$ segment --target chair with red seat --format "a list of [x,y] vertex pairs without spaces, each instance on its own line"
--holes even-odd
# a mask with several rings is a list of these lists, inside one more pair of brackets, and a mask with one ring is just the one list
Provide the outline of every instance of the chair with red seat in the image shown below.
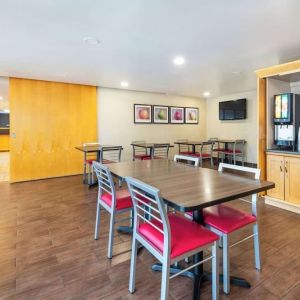
[[168,159],[168,157],[170,145],[169,143],[156,143],[153,148],[152,155],[152,159]]
[[115,215],[130,211],[133,209],[132,202],[129,191],[126,189],[116,191],[113,179],[110,171],[108,167],[104,165],[94,161],[93,164],[93,168],[97,176],[99,188],[98,192],[97,209],[96,216],[95,231],[94,238],[98,239],[99,234],[100,216],[100,211],[102,207],[110,213],[110,228],[109,232],[108,255],[107,253],[108,258],[112,258],[113,250],[114,226],[116,222]]
[[[253,237],[254,241],[255,265],[257,270],[261,270],[260,258],[259,235],[257,219],[257,210],[256,206],[257,198],[257,194],[253,194],[251,203],[252,207],[252,214],[246,213],[226,205],[222,204],[206,208],[203,210],[204,218],[204,222],[207,228],[208,228],[220,236],[223,248],[223,289],[227,295],[230,291],[230,263],[229,248]],[[219,173],[226,169],[247,173],[253,173],[255,176],[255,180],[259,180],[260,174],[260,170],[258,169],[220,163],[219,168]],[[229,246],[229,238],[230,234],[239,230],[245,229],[248,226],[252,226],[253,234]],[[247,200],[241,199],[242,200],[248,202]]]
[[146,141],[142,140],[140,141],[132,141],[131,146],[132,144],[133,150],[133,161],[135,161],[137,159],[143,160],[147,159],[151,159],[151,155],[147,153],[147,148],[140,147],[137,145],[142,144],[146,144]]
[[[83,181],[84,183],[88,182],[88,184],[91,184],[93,181],[93,172],[92,165],[93,161],[97,161],[97,151],[93,151],[89,152],[90,151],[85,151],[84,154],[84,164],[83,177]],[[85,143],[84,142],[83,147],[96,146],[100,146],[100,144],[96,142],[93,142],[89,143]]]
[[[211,248],[212,255],[205,260],[210,259],[212,263],[212,299],[218,299],[219,292],[218,281],[219,283],[218,272],[218,248],[217,246],[218,236],[197,223],[175,214],[167,214],[166,209],[159,190],[133,178],[126,178],[129,190],[133,201],[134,209],[134,224],[131,261],[130,273],[129,290],[133,294],[135,290],[135,274],[137,253],[138,245],[141,244],[157,259],[162,263],[161,300],[168,300],[169,280],[181,274],[175,274],[170,277],[170,266],[187,257]],[[151,216],[151,220],[144,217],[145,207],[148,208],[147,213]],[[184,270],[190,269],[204,262],[200,261]],[[144,203],[144,199],[148,200],[150,204]]]
[[101,147],[100,158],[100,162],[104,164],[119,162],[121,161],[121,154],[123,149],[122,146],[103,146]]
[[188,139],[177,139],[177,142],[179,142],[178,147],[179,148],[178,151],[179,151],[178,154],[181,155],[189,155],[193,154],[193,152],[190,145],[182,144],[179,143],[182,142],[188,142]]
[[[199,162],[201,167],[203,166],[203,161],[206,160],[210,160],[210,164],[213,169],[213,147],[214,143],[210,141],[206,141],[208,142],[203,142],[200,146],[199,144],[200,150],[195,152],[196,153],[191,154],[192,156],[197,157],[199,158]],[[197,146],[196,147],[197,149]]]
[[233,145],[232,149],[225,149],[219,152],[222,154],[222,162],[223,162],[226,155],[232,160],[233,160],[234,165],[236,165],[236,162],[239,157],[241,159],[241,163],[244,167],[245,150],[244,149],[245,144],[245,140],[236,140]]

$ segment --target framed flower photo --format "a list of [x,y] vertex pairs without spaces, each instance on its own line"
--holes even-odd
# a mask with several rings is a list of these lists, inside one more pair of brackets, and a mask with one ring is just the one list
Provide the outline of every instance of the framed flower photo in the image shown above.
[[167,106],[158,106],[154,105],[153,108],[153,123],[158,124],[168,124],[169,122],[169,107]]
[[185,123],[188,124],[198,124],[199,122],[199,112],[198,108],[185,108]]
[[134,123],[137,124],[147,124],[152,123],[152,105],[136,104],[134,104]]
[[184,124],[184,108],[182,107],[170,107],[170,123],[175,124]]

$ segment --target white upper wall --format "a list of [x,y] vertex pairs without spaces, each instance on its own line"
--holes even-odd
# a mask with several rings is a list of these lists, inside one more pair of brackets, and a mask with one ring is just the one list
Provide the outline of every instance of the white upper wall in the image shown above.
[[[144,92],[104,88],[98,88],[98,132],[99,142],[106,144],[122,145],[124,149],[122,156],[122,160],[132,160],[132,155],[131,142],[135,140],[145,140],[149,142],[169,142],[173,144],[178,138],[186,138],[192,140],[201,140],[206,138],[206,101],[202,99]],[[195,107],[199,107],[199,124],[195,125],[185,124],[181,125],[173,124],[135,124],[133,119],[134,115],[133,108],[134,104],[144,104],[157,105]],[[170,151],[170,157],[178,150],[177,146]]]
[[[227,95],[211,99],[207,99],[206,109],[207,115],[207,137],[209,138],[214,137],[232,139],[244,139],[247,141],[246,146],[246,157],[245,161],[252,163],[257,163],[257,133],[258,129],[257,120],[257,94],[256,90],[246,92]],[[247,119],[243,120],[223,121],[219,121],[219,102],[223,101],[240,99],[243,98],[247,98]]]

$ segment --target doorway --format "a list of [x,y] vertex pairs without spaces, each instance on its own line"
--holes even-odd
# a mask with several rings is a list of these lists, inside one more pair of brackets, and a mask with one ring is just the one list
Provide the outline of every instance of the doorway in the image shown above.
[[9,177],[10,159],[10,120],[9,97],[9,79],[4,77],[0,77],[0,182],[5,181],[9,181],[10,175]]

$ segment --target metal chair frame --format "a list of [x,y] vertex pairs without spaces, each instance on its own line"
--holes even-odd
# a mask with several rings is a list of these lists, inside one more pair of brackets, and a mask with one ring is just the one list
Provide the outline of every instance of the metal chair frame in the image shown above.
[[157,158],[164,159],[168,159],[168,157],[170,145],[169,143],[157,143],[159,144],[154,144],[152,154],[151,152],[152,157],[150,158],[154,159]]
[[[86,183],[86,177],[88,177],[88,184],[92,184],[90,183],[93,182],[93,170],[92,165],[87,163],[86,161],[89,159],[94,159],[96,162],[97,158],[97,151],[93,152],[84,152],[84,159],[83,178],[83,182]],[[101,145],[97,142],[91,142],[89,143],[83,143],[83,147],[90,146],[92,146]],[[87,170],[87,165],[88,167],[88,173]]]
[[[232,152],[233,153],[222,152],[222,163],[224,162],[225,154],[228,156],[230,156],[234,159],[233,160],[234,165],[236,165],[236,161],[239,156],[241,159],[242,166],[244,166],[245,152],[244,146],[245,144],[245,140],[236,140],[233,145]],[[239,150],[241,152],[236,152]]]
[[[130,293],[134,293],[135,289],[135,279],[137,252],[139,244],[143,245],[154,257],[162,263],[161,300],[165,300],[168,298],[169,286],[169,280],[209,260],[212,261],[212,299],[218,299],[219,291],[218,255],[218,251],[217,242],[211,243],[199,248],[195,249],[173,259],[171,257],[171,237],[170,226],[166,209],[159,190],[140,181],[127,176],[126,181],[132,198],[134,210],[134,223],[131,260],[129,288]],[[159,251],[146,239],[139,233],[138,229],[141,222],[146,222],[161,233],[164,235],[164,245],[163,254]],[[212,255],[207,258],[189,267],[174,275],[170,276],[170,266],[175,263],[189,256],[191,256],[205,250],[211,246]],[[150,216],[152,218],[158,221],[162,224],[163,230],[162,230],[142,215],[145,211],[145,207],[148,207],[147,212]],[[147,204],[143,199],[147,199],[151,205]]]
[[[179,154],[178,152],[179,156],[182,152],[192,152],[191,147],[190,145],[180,144],[178,144],[178,148]],[[188,139],[177,139],[177,142],[188,142]]]
[[[213,149],[214,143],[210,141],[206,142],[205,142],[200,145],[200,149],[199,154],[200,152],[200,157],[199,163],[201,168],[203,164],[203,160],[210,159],[211,168],[213,168]],[[202,155],[204,154],[209,154],[209,156],[207,157],[203,157]]]
[[[243,230],[248,227],[252,227],[253,234],[246,237],[230,245],[229,244],[230,240],[229,235],[231,234],[226,234],[218,230],[211,226],[206,225],[206,227],[215,233],[220,236],[220,244],[222,245],[223,255],[223,287],[224,293],[228,294],[230,291],[230,263],[229,248],[239,244],[253,237],[254,241],[255,263],[256,269],[261,270],[260,252],[258,223],[256,222],[250,224],[235,231]],[[248,173],[253,173],[255,180],[259,180],[260,174],[260,169],[246,167],[228,164],[220,163],[218,171],[221,172],[225,169],[235,170]],[[257,194],[253,194],[251,199],[252,211],[252,215],[257,218]],[[244,201],[244,199],[240,199]]]
[[121,160],[121,154],[123,149],[122,146],[103,146],[102,148],[101,146],[100,159],[100,163],[104,163],[107,161],[108,163],[113,162],[120,162]]
[[[116,191],[113,179],[110,171],[108,167],[98,162],[93,162],[93,168],[97,176],[98,180],[98,195],[96,217],[95,228],[94,239],[97,240],[99,236],[100,218],[101,207],[103,207],[106,211],[110,213],[109,239],[108,246],[108,252],[107,254],[108,258],[112,258],[113,254],[114,225],[118,222],[122,222],[128,220],[132,221],[132,213],[129,218],[125,218],[116,222],[116,215],[129,211],[133,212],[132,211],[132,207],[119,210],[116,209]],[[105,203],[101,198],[103,192],[111,194],[112,200],[112,205],[110,206]]]
[[142,141],[132,141],[133,155],[133,161],[135,161],[136,157],[136,155],[146,155],[144,156],[148,155],[147,153],[147,149],[145,148],[139,147],[133,144],[144,144],[147,142],[144,140],[140,140]]

